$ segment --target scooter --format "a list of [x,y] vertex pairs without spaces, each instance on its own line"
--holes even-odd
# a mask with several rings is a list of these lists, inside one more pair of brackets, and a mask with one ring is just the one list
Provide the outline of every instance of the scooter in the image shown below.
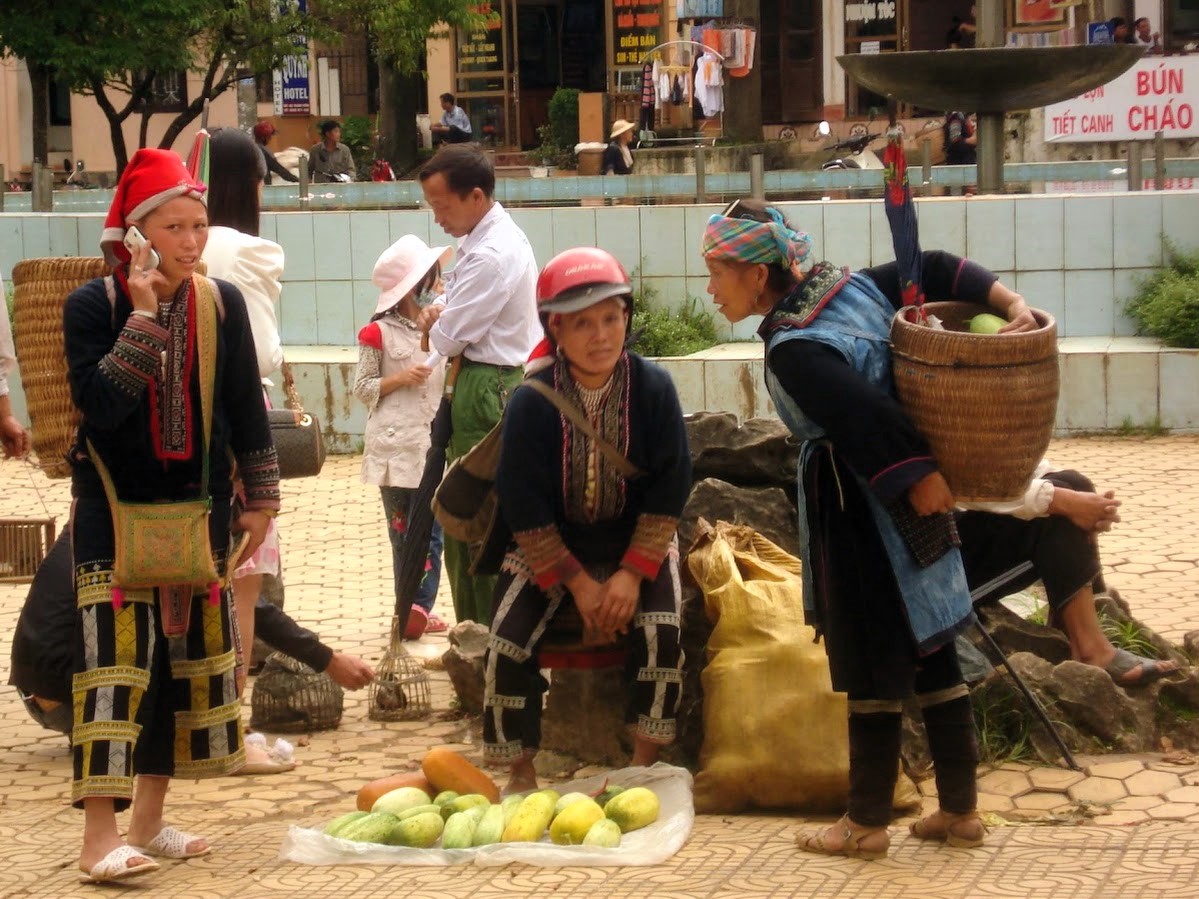
[[[880,170],[884,167],[882,162],[870,147],[871,143],[884,136],[884,132],[870,132],[867,125],[857,123],[851,126],[849,138],[832,144],[824,149],[831,151],[849,151],[843,155],[835,156],[822,164],[822,170],[845,170],[849,169],[868,170]],[[832,135],[830,124],[826,121],[821,121],[817,127],[818,134],[826,138]]]

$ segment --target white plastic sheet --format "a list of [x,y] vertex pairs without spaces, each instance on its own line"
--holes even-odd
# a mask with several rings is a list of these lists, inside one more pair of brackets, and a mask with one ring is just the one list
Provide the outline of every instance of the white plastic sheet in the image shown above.
[[624,835],[619,848],[554,845],[546,838],[536,843],[504,843],[471,849],[451,850],[396,847],[354,842],[326,836],[319,830],[290,826],[280,850],[280,859],[314,865],[357,864],[384,864],[426,866],[473,864],[481,866],[499,866],[514,862],[545,867],[574,866],[641,866],[657,864],[671,857],[684,845],[693,827],[692,777],[686,769],[659,763],[649,768],[639,767],[620,769],[613,772],[553,786],[560,794],[575,791],[589,793],[598,791],[606,782],[626,787],[643,786],[652,789],[659,797],[661,808],[658,820],[652,825]]

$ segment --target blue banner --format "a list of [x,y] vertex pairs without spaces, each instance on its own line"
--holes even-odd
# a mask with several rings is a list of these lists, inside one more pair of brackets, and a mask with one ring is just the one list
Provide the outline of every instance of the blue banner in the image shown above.
[[[311,114],[311,107],[308,48],[306,38],[301,36],[292,39],[298,53],[285,58],[282,68],[274,70],[273,77],[275,115],[286,115],[307,116]],[[279,8],[282,13],[306,15],[306,0],[281,0]]]

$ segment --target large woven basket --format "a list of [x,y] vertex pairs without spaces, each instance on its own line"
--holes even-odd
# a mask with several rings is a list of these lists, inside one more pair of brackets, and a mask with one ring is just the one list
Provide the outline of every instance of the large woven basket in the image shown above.
[[1033,309],[1040,327],[1036,331],[999,335],[962,332],[965,320],[980,312],[976,304],[960,302],[930,302],[923,308],[943,321],[946,330],[937,330],[914,323],[915,308],[902,309],[892,321],[893,372],[897,391],[906,412],[930,444],[937,463],[959,501],[989,501],[1020,498],[1049,444],[1055,424],[1059,385],[1056,322],[1050,314]]
[[110,269],[101,257],[58,257],[29,259],[15,264],[12,275],[14,289],[13,326],[15,347],[32,428],[33,449],[45,474],[52,478],[68,477],[71,472],[66,458],[80,421],[80,415],[71,400],[67,375],[63,333],[63,306],[69,294],[84,283],[107,274]]

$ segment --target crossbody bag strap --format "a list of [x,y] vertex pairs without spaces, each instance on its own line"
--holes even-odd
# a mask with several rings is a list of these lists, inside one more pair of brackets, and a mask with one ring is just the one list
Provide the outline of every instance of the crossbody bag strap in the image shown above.
[[584,414],[562,394],[538,379],[532,378],[524,382],[548,400],[580,430],[595,442],[597,447],[627,480],[639,476],[644,473],[613,445],[600,436]]

